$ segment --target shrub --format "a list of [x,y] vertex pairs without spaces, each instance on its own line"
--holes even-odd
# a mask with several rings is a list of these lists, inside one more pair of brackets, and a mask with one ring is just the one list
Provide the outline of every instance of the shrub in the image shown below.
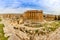
[[1,21],[2,21],[1,17],[0,20]]

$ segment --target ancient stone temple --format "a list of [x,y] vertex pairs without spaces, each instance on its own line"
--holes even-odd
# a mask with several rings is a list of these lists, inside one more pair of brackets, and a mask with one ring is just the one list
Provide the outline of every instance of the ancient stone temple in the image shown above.
[[41,10],[37,11],[39,10],[29,10],[24,13],[24,17],[25,19],[29,19],[35,21],[43,21],[43,11]]

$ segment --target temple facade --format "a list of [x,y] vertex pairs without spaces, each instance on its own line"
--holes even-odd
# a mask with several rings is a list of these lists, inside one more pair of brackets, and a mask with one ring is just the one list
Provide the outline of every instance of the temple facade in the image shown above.
[[23,15],[25,19],[27,19],[35,21],[43,21],[43,11],[41,9],[40,11],[36,10],[29,10],[23,13],[25,14]]
[[[18,20],[20,22],[21,19],[23,19],[24,22],[26,20],[38,21],[38,22],[40,21],[41,22],[43,21],[44,22],[45,19],[46,21],[54,21],[54,20],[60,20],[60,15],[52,15],[52,14],[43,14],[43,11],[42,10],[28,10],[25,12],[21,14],[0,14],[0,16],[3,16],[3,18],[10,18],[10,19],[15,20],[17,21]],[[16,19],[17,19],[17,20]]]

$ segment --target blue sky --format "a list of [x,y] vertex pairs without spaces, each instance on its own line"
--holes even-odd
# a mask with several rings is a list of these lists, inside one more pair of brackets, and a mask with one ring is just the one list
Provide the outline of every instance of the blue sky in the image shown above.
[[0,13],[22,13],[27,10],[43,10],[45,12],[43,13],[54,14],[60,14],[60,10],[59,12],[60,8],[60,0],[0,0]]

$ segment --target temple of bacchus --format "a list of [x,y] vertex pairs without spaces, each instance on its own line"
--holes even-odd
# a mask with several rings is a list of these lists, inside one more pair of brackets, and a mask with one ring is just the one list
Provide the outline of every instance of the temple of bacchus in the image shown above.
[[44,14],[42,10],[28,10],[23,13],[21,14],[0,14],[0,16],[3,16],[3,18],[11,18],[9,19],[18,18],[23,18],[25,20],[30,20],[37,21],[41,21],[39,22],[46,20],[47,21],[60,20],[60,15],[54,15],[48,14]]

